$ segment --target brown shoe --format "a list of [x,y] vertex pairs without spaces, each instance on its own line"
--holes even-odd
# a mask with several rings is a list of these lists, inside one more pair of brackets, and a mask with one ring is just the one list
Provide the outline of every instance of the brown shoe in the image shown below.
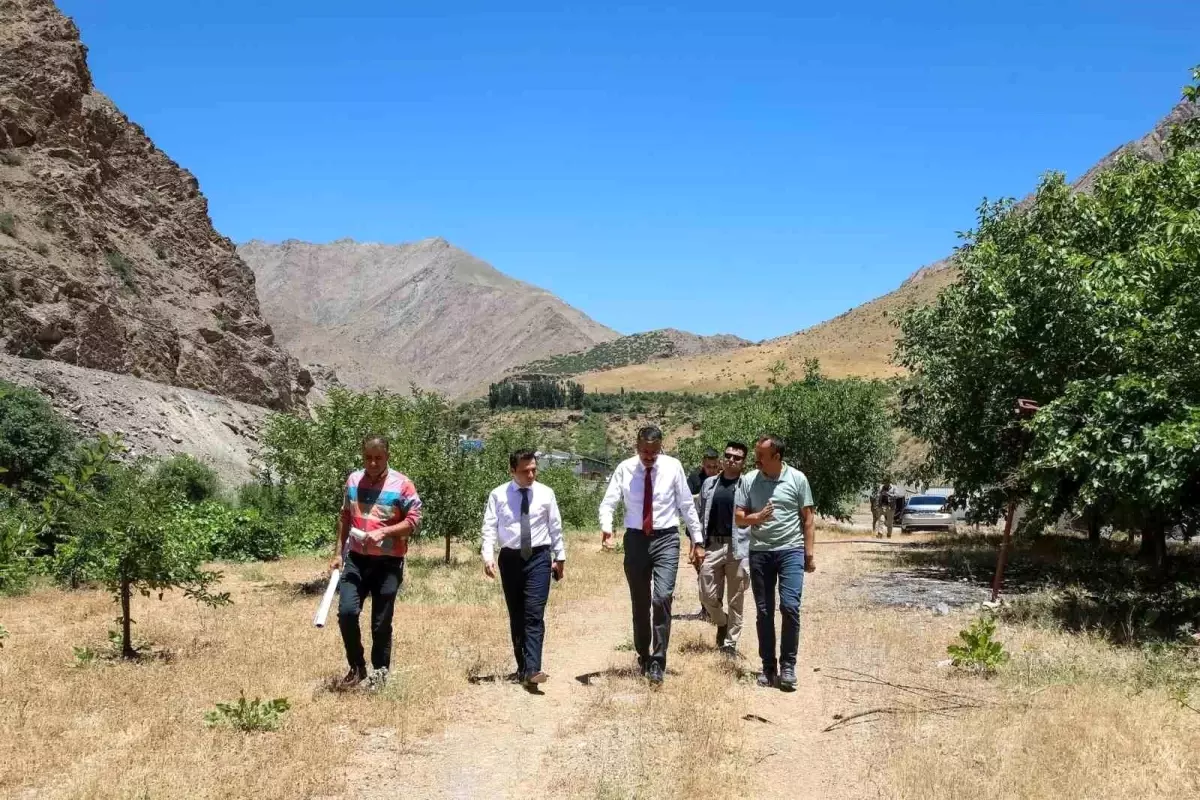
[[353,689],[360,685],[366,679],[367,675],[365,667],[352,667],[342,679],[336,683],[336,689],[344,691]]
[[547,682],[549,678],[548,674],[539,670],[526,678],[526,683],[532,685],[538,685]]

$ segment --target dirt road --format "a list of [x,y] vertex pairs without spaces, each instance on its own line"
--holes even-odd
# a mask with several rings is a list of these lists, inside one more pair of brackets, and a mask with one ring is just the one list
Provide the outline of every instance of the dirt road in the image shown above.
[[845,695],[822,679],[821,669],[845,665],[854,655],[837,651],[836,637],[822,636],[820,630],[853,604],[843,592],[864,552],[876,548],[875,543],[818,543],[819,572],[807,577],[802,612],[802,641],[797,692],[760,689],[753,684],[758,662],[752,597],[746,592],[746,625],[739,648],[743,657],[735,666],[725,662],[712,645],[714,627],[690,617],[698,608],[693,568],[682,565],[677,586],[669,668],[665,687],[655,692],[633,674],[628,597],[617,556],[597,568],[612,572],[605,594],[550,608],[545,659],[552,678],[539,697],[503,681],[472,684],[457,696],[452,719],[442,733],[404,749],[387,729],[367,732],[349,766],[347,797],[373,800],[403,795],[434,798],[565,797],[670,797],[703,792],[708,796],[771,798],[850,798],[878,796],[871,779],[872,733],[822,734]]

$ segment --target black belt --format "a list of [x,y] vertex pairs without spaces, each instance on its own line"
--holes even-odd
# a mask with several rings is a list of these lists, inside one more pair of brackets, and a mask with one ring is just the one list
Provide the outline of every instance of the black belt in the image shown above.
[[[550,545],[543,545],[539,546],[531,547],[531,553],[536,554],[552,549]],[[500,551],[511,551],[519,554],[521,550],[519,543],[516,547],[503,546]]]
[[[669,528],[653,529],[649,535],[655,535],[672,534],[679,535],[679,530],[677,526]],[[634,533],[641,535],[646,535],[643,529],[635,528],[627,528],[625,532]]]

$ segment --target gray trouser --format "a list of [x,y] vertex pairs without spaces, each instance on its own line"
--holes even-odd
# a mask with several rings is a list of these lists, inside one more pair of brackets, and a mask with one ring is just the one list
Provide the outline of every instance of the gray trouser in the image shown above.
[[631,596],[634,646],[643,667],[654,661],[665,669],[670,634],[672,598],[679,562],[680,548],[678,531],[674,528],[653,531],[649,536],[636,529],[628,529],[624,536],[624,569]]
[[[710,620],[715,626],[727,628],[726,639],[720,645],[736,646],[742,628],[744,592],[749,584],[749,573],[748,558],[737,559],[733,555],[733,544],[728,543],[707,552],[699,572],[699,589],[701,601],[708,612]],[[728,612],[723,606],[723,595],[728,592]]]

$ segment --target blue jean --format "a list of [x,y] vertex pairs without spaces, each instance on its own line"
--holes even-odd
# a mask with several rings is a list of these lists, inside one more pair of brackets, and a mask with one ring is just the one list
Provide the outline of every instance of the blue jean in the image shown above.
[[[775,673],[779,667],[795,667],[799,642],[799,614],[804,578],[804,551],[802,547],[777,551],[751,552],[749,560],[751,584],[756,606],[756,624],[759,643],[759,652],[764,672]],[[776,657],[775,608],[777,583],[780,610],[783,618],[779,653]]]
[[550,589],[552,559],[549,545],[534,548],[529,560],[522,559],[519,549],[501,548],[498,560],[501,580],[510,620],[510,631],[519,677],[525,679],[541,671],[545,628],[544,613]]

